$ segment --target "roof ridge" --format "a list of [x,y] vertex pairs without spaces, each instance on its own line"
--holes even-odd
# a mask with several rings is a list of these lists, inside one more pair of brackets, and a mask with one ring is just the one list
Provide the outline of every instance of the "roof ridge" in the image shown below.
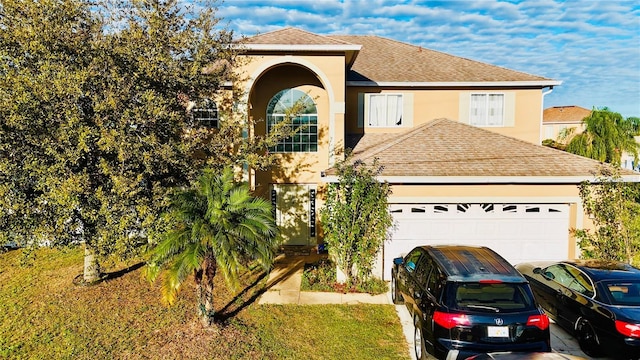
[[359,44],[355,44],[339,39],[330,38],[332,37],[329,35],[325,35],[312,32],[300,28],[294,27],[287,27],[287,29],[297,30],[303,32],[307,34],[325,38],[330,39],[334,41],[338,41],[349,45],[361,45]]
[[389,141],[383,145],[379,147],[374,146],[372,150],[365,151],[357,156],[364,159],[371,157],[388,149],[393,146],[402,142],[405,140],[410,138],[421,131],[425,128],[431,127],[440,122],[447,120],[452,122],[456,122],[449,119],[443,118],[432,120],[419,126],[398,134]]

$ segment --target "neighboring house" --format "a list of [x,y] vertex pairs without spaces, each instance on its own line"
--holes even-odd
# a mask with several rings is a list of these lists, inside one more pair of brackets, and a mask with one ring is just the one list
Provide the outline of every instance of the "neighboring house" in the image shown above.
[[[307,124],[302,133],[283,141],[271,150],[282,155],[282,167],[268,171],[249,169],[248,178],[256,192],[272,201],[284,245],[314,246],[323,241],[316,211],[322,206],[323,188],[337,178],[331,166],[343,156],[345,149],[352,148],[356,157],[370,163],[377,157],[384,168],[380,178],[391,183],[390,209],[396,222],[390,240],[384,244],[375,274],[389,280],[391,260],[417,245],[452,243],[490,246],[512,262],[573,258],[579,255],[575,239],[569,233],[569,228],[582,227],[588,220],[584,215],[577,187],[581,181],[592,178],[598,162],[539,145],[544,91],[561,83],[555,80],[507,69],[376,36],[331,35],[323,36],[293,28],[287,28],[248,38],[245,55],[252,59],[243,69],[248,114],[257,124],[249,133],[262,134],[285,116],[284,110],[300,98],[309,105],[293,124]],[[638,182],[638,174],[623,172],[625,179]]]
[[[636,160],[634,155],[630,153],[626,152],[623,152],[621,156],[621,167],[624,169],[633,170],[639,172],[640,170],[640,161]],[[640,144],[640,136],[634,136],[634,138],[637,144]]]
[[[557,106],[548,108],[543,111],[543,127],[542,131],[544,140],[551,140],[564,145],[568,144],[575,135],[582,133],[585,129],[583,119],[591,115],[592,110],[587,109],[577,106]],[[640,167],[633,154],[625,152],[621,155],[621,167],[624,169],[639,171]],[[640,136],[635,136],[636,142],[640,144]]]
[[543,114],[543,121],[542,126],[543,140],[549,139],[565,145],[569,142],[574,135],[584,131],[583,119],[587,117],[591,114],[591,110],[577,106],[556,106],[544,109]]

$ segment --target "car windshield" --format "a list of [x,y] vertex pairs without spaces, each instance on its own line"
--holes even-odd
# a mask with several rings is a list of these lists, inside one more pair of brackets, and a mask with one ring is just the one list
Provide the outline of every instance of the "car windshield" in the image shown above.
[[609,293],[612,304],[619,305],[623,305],[640,306],[640,281],[608,281],[604,283],[604,287]]
[[448,295],[450,301],[447,301],[451,307],[459,310],[463,310],[485,312],[514,312],[534,309],[535,305],[531,294],[526,284],[518,283],[475,283],[460,283],[453,287]]

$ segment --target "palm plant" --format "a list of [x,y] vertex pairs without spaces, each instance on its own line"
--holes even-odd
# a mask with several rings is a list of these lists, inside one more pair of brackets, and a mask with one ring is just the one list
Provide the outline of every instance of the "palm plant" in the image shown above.
[[566,151],[572,153],[609,163],[619,165],[623,151],[633,154],[637,162],[638,155],[638,145],[633,137],[637,131],[634,125],[633,121],[626,120],[618,113],[617,113],[604,108],[600,110],[593,110],[589,116],[583,119],[585,126],[585,131],[574,136],[566,147]]
[[253,197],[247,184],[234,182],[233,171],[227,167],[222,173],[208,169],[200,176],[194,188],[181,191],[174,197],[171,209],[167,214],[174,228],[166,233],[158,244],[151,251],[151,256],[147,270],[147,275],[150,281],[155,281],[159,274],[163,273],[163,301],[170,305],[174,303],[181,286],[190,275],[194,274],[198,301],[198,314],[206,327],[214,323],[214,279],[219,269],[229,287],[237,288],[241,271],[250,259],[257,261],[266,271],[272,266],[276,245],[276,227],[272,214],[271,204],[264,199]]

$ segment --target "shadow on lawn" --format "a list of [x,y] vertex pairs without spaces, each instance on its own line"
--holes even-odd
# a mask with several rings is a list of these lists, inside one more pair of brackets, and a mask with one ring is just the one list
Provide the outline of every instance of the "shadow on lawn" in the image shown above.
[[[223,323],[234,317],[240,312],[256,301],[262,294],[268,290],[268,287],[260,287],[259,284],[264,280],[268,273],[263,272],[250,284],[246,287],[232,299],[221,309],[215,314],[215,321],[219,323]],[[246,299],[235,308],[233,305],[242,299]],[[244,298],[251,293],[254,292],[248,298]]]
[[121,277],[126,274],[130,272],[134,271],[142,267],[146,264],[145,262],[142,262],[135,264],[128,267],[124,269],[118,271],[107,273],[105,275],[103,281],[115,279]]
[[[285,280],[295,273],[297,270],[295,266],[291,267],[288,267],[288,270],[269,280],[266,286],[258,286],[270,273],[263,272],[250,284],[246,287],[231,300],[221,309],[215,315],[216,322],[223,323],[232,318],[257,300],[262,295],[272,287],[277,284]],[[244,299],[238,306],[234,307],[235,304]],[[246,298],[249,294],[251,295],[247,298]]]
[[147,263],[141,262],[118,271],[106,273],[102,274],[100,278],[93,282],[86,282],[83,277],[83,273],[77,275],[73,280],[73,285],[84,286],[91,286],[99,284],[106,281],[116,279],[121,277],[142,267]]

